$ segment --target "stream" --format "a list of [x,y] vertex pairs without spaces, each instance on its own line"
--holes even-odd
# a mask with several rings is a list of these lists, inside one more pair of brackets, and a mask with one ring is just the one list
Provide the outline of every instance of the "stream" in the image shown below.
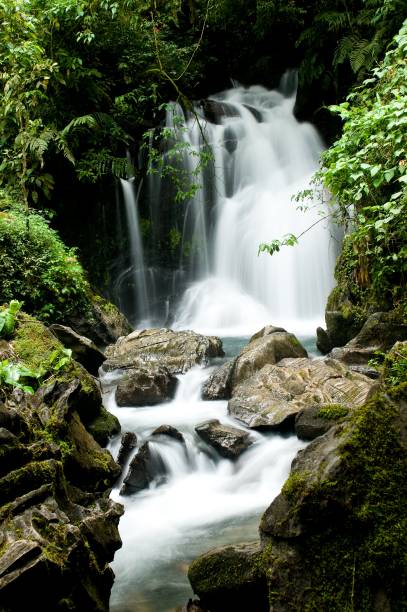
[[[137,185],[135,178],[122,182],[132,265],[119,279],[116,287],[121,305],[126,306],[124,287],[133,286],[131,305],[126,311],[135,327],[170,327],[222,337],[227,358],[237,355],[250,336],[266,325],[280,325],[297,335],[312,356],[315,352],[313,335],[317,326],[323,324],[324,307],[333,283],[333,268],[339,242],[328,222],[322,189],[308,204],[305,216],[291,196],[308,187],[324,146],[315,128],[295,118],[296,74],[287,72],[277,90],[269,91],[262,87],[236,87],[207,99],[213,118],[209,121],[199,103],[193,115],[174,103],[167,108],[166,131],[172,135],[168,147],[176,143],[184,153],[178,157],[181,172],[200,185],[182,209],[174,201],[173,189],[165,177],[165,164],[171,164],[171,151],[162,143],[163,170]],[[124,546],[117,553],[112,566],[116,576],[111,597],[111,612],[169,612],[184,604],[192,594],[186,575],[189,562],[212,547],[257,539],[259,518],[283,486],[297,451],[306,445],[294,436],[249,431],[254,444],[234,462],[222,458],[196,435],[194,427],[210,418],[245,429],[227,415],[227,401],[201,401],[201,386],[221,359],[204,368],[196,367],[181,376],[174,401],[152,407],[118,408],[113,395],[120,372],[102,375],[105,405],[121,421],[122,431],[136,432],[139,447],[159,425],[170,425],[182,432],[187,445],[163,436],[153,437],[152,450],[160,456],[168,474],[167,479],[131,496],[120,496],[120,482],[111,495],[126,508],[119,527]],[[158,251],[168,238],[168,226],[181,249],[178,269],[164,269]],[[284,247],[272,257],[258,254],[259,244],[292,233],[303,236],[295,248]],[[151,238],[143,245],[140,207],[148,201]],[[209,146],[213,158],[208,167],[199,168],[199,152]],[[114,456],[118,453],[119,438],[110,445]],[[200,124],[195,120],[198,113],[202,118]]]
[[[244,429],[244,425],[227,415],[227,401],[203,401],[200,397],[201,386],[215,366],[196,367],[179,377],[179,384],[174,401],[151,407],[127,408],[117,407],[113,396],[118,373],[105,374],[102,379],[106,407],[121,420],[122,431],[134,431],[137,435],[139,445],[148,438],[154,429],[163,424],[172,425],[182,432],[187,447],[172,439],[161,436],[153,440],[154,450],[160,454],[168,471],[166,483],[153,485],[147,490],[128,496],[119,495],[121,480],[112,492],[112,498],[124,504],[125,512],[119,525],[123,546],[116,554],[112,566],[116,576],[111,597],[111,612],[172,612],[193,596],[186,576],[188,564],[199,554],[218,546],[257,539],[259,521],[262,513],[278,493],[288,475],[292,459],[305,444],[292,435],[264,434],[249,430],[254,443],[236,462],[221,458],[197,436],[193,428],[207,419],[215,419]],[[249,338],[224,338],[225,359],[235,355]],[[315,352],[312,338],[301,339],[310,352]],[[119,437],[111,443],[110,449],[116,457],[120,442]]]

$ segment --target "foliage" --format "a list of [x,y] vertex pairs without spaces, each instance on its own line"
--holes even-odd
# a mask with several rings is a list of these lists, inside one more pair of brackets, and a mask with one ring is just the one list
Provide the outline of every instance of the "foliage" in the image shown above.
[[[26,311],[37,315],[45,321],[63,320],[72,312],[86,309],[88,300],[87,295],[89,287],[82,268],[78,261],[74,250],[68,248],[64,245],[56,232],[50,228],[48,222],[37,213],[24,213],[19,206],[0,210],[0,250],[2,254],[0,273],[0,303],[8,302],[16,298],[24,302]],[[12,310],[17,306],[11,306]]]
[[14,330],[16,322],[16,315],[22,306],[22,302],[15,300],[11,300],[8,307],[4,308],[0,310],[0,338],[9,338],[12,334]]
[[196,29],[186,32],[181,24],[185,10],[182,1],[95,0],[91,2],[71,0],[27,0],[22,8],[18,0],[3,0],[0,9],[1,30],[0,35],[0,80],[4,94],[0,100],[1,166],[1,185],[18,187],[26,204],[35,204],[51,194],[55,181],[55,167],[64,168],[63,158],[75,165],[79,179],[94,182],[107,174],[125,176],[127,171],[126,151],[134,141],[134,136],[156,112],[158,105],[172,94],[181,95],[181,88],[199,73],[196,69]]
[[33,369],[28,368],[22,364],[18,363],[13,363],[8,359],[0,361],[0,388],[3,384],[12,386],[12,387],[21,389],[27,393],[32,394],[34,393],[34,387],[41,377],[41,373]]

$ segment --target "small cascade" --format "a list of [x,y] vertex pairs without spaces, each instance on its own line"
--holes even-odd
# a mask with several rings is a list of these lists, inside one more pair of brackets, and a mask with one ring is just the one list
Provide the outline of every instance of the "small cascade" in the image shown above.
[[134,299],[135,318],[139,321],[148,319],[149,307],[149,299],[146,278],[146,274],[138,208],[138,204],[142,183],[140,182],[136,193],[134,187],[134,179],[120,179],[121,184],[126,214],[130,248],[131,269],[124,272],[124,276],[128,276],[129,272],[131,273]]
[[[169,612],[192,596],[186,576],[186,565],[196,556],[215,546],[250,539],[256,539],[259,516],[278,493],[289,471],[290,464],[296,452],[305,445],[294,436],[266,435],[250,430],[253,445],[235,461],[222,458],[195,433],[195,426],[209,419],[218,419],[223,423],[246,429],[227,415],[227,401],[203,401],[200,396],[202,384],[211,372],[211,368],[196,367],[180,377],[176,396],[173,401],[160,405],[133,408],[117,407],[111,385],[115,375],[107,372],[102,379],[106,390],[105,406],[121,419],[122,430],[136,432],[139,447],[148,440],[156,475],[149,488],[129,496],[120,496],[121,481],[112,492],[112,497],[124,505],[126,511],[120,522],[120,531],[124,546],[116,553],[112,566],[116,576],[110,604],[111,612],[129,612],[133,610],[150,610],[156,612]],[[162,435],[153,437],[152,432],[161,424],[171,425],[181,431],[184,442]],[[117,453],[119,439],[111,447],[113,454]]]

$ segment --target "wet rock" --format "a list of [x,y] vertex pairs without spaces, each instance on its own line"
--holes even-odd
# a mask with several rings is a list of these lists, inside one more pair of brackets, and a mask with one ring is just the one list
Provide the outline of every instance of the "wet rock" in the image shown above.
[[200,601],[196,600],[193,600],[190,598],[185,606],[179,607],[176,610],[176,612],[209,612],[207,609],[202,606]]
[[163,435],[177,440],[183,443],[185,443],[185,441],[184,437],[181,432],[180,432],[175,428],[169,425],[161,425],[153,431],[151,435],[154,436]]
[[212,550],[193,561],[188,571],[188,578],[194,592],[198,595],[203,606],[208,608],[212,612],[223,612],[227,610],[269,612],[267,583],[262,568],[262,553],[258,542],[228,546]]
[[217,420],[211,420],[197,426],[195,430],[202,439],[218,451],[221,456],[231,459],[237,459],[252,443],[250,436],[246,431],[227,425],[222,424]]
[[316,331],[317,335],[316,345],[318,349],[321,353],[326,354],[332,350],[333,346],[329,337],[328,332],[319,326]]
[[117,387],[115,396],[118,406],[139,406],[152,405],[171,400],[174,396],[178,382],[177,378],[169,372],[167,368],[153,363],[148,363],[143,367],[127,370],[125,376],[120,381]]
[[386,352],[391,349],[395,342],[407,340],[407,324],[395,319],[393,313],[375,313],[368,318],[359,333],[343,347],[333,349],[330,354],[333,358],[338,359],[347,364],[366,366],[369,360],[374,358],[376,351]]
[[254,335],[236,358],[231,379],[231,384],[233,389],[240,383],[249,378],[267,364],[275,364],[285,358],[302,358],[308,356],[306,351],[295,336],[287,332],[282,328],[271,326],[267,326]]
[[122,468],[131,452],[137,445],[137,435],[133,432],[124,432],[121,439],[121,444],[119,450],[117,458],[117,462]]
[[99,295],[91,292],[89,296],[89,310],[85,313],[82,312],[70,315],[62,322],[70,327],[78,333],[90,339],[98,346],[103,347],[113,342],[115,342],[121,337],[131,333],[132,327],[125,317],[116,306]]
[[84,366],[87,371],[96,377],[101,364],[102,365],[106,358],[100,349],[88,338],[77,333],[69,327],[57,324],[55,324],[50,326],[50,330],[66,348],[71,349],[73,358]]
[[297,359],[284,359],[275,365],[266,365],[256,374],[233,389],[233,398],[228,402],[228,411],[230,415],[240,420],[253,429],[268,429],[293,430],[296,415],[305,407],[315,405],[338,404],[342,406],[361,405],[367,398],[373,381],[360,374],[351,372],[340,362],[332,359],[316,360],[295,358]]
[[134,457],[129,465],[129,469],[120,492],[124,496],[148,488],[151,482],[157,478],[163,478],[166,472],[165,466],[160,456],[153,452],[150,442],[145,442],[140,448],[138,452]]
[[191,331],[176,331],[164,328],[153,328],[144,330],[137,330],[125,337],[119,339],[116,344],[107,347],[106,352],[107,360],[103,366],[106,371],[143,367],[148,363],[166,367],[171,374],[184,373],[195,365],[207,364],[210,358],[214,357],[223,356],[222,344],[219,338],[211,336],[204,336]]
[[11,432],[7,429],[2,427],[0,429],[0,445],[11,444],[15,444],[18,440],[16,436]]
[[295,432],[298,438],[302,440],[312,440],[324,434],[332,427],[336,425],[349,414],[350,409],[340,404],[334,405],[322,405],[312,406],[301,410],[297,415],[295,419]]
[[238,111],[233,105],[213,99],[203,99],[200,104],[204,118],[208,121],[215,124],[222,124],[225,117],[238,117],[239,115]]
[[100,410],[100,414],[87,425],[86,428],[100,446],[105,447],[111,438],[120,433],[121,429],[120,423],[116,416],[109,412],[102,406]]
[[231,383],[235,360],[232,360],[227,362],[215,370],[209,377],[202,386],[201,395],[202,399],[207,400],[216,400],[229,399],[231,395]]

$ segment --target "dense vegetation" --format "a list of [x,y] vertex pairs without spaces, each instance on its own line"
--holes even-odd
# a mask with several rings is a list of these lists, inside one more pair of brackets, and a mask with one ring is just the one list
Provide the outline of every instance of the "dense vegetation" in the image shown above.
[[[5,0],[0,6],[0,79],[4,95],[0,99],[0,186],[26,207],[53,209],[57,213],[51,221],[69,243],[79,245],[95,281],[107,288],[106,263],[119,253],[111,227],[114,176],[127,176],[130,159],[136,160],[145,134],[160,121],[165,103],[172,97],[187,107],[192,99],[229,85],[230,76],[247,84],[254,80],[272,87],[288,64],[300,67],[299,115],[317,120],[330,135],[339,124],[320,107],[328,103],[340,103],[353,87],[360,86],[346,103],[335,108],[346,125],[343,137],[326,153],[321,177],[335,196],[343,216],[349,217],[351,205],[355,204],[356,233],[346,243],[338,274],[339,282],[351,283],[350,302],[364,301],[367,293],[391,306],[403,300],[405,253],[403,249],[404,174],[405,68],[405,29],[379,69],[377,65],[403,22],[403,0],[326,0],[312,3],[306,0],[219,0],[97,0],[77,2],[72,0]],[[23,232],[23,212],[14,213],[14,232]],[[66,276],[71,279],[76,264],[66,252]],[[32,233],[46,227],[38,217],[32,217]],[[42,300],[58,310],[62,295]],[[0,303],[13,298],[7,285],[0,292]],[[170,260],[175,233],[170,227],[167,248]],[[95,248],[105,268],[101,270],[94,257]],[[380,151],[386,152],[386,162],[377,158]],[[78,215],[84,220],[78,229]],[[372,78],[368,71],[376,65]],[[145,172],[142,166],[132,172]],[[80,299],[82,287],[75,294]]]

